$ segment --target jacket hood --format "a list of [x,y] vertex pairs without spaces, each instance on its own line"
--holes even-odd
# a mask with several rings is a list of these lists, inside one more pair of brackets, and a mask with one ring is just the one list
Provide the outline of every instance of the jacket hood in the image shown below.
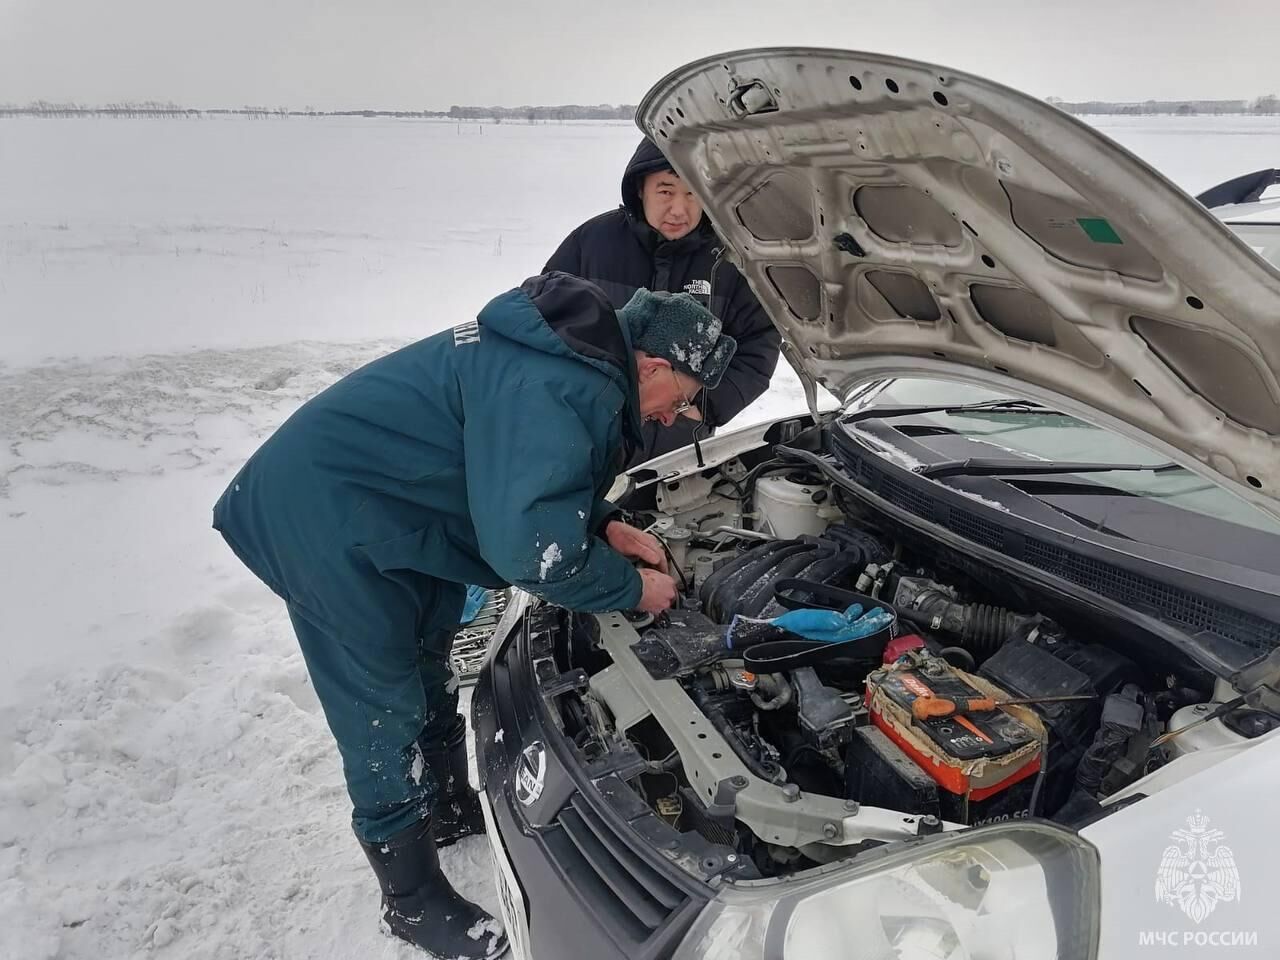
[[694,192],[784,340],[784,353],[814,394],[819,383],[843,401],[869,381],[903,377],[960,380],[1045,404],[1137,441],[1280,517],[1280,274],[1202,206],[1156,171],[1093,128],[1041,101],[973,75],[900,58],[838,50],[779,48],[729,53],[683,66],[654,87],[639,106],[636,120]]
[[645,176],[654,172],[673,169],[671,164],[653,141],[646,137],[641,140],[624,171],[621,183],[622,206],[635,218],[644,223],[643,209],[640,194],[641,182]]
[[485,328],[540,352],[572,357],[607,375],[616,382],[626,398],[627,413],[624,434],[633,441],[640,434],[638,380],[630,334],[602,290],[593,283],[563,272],[552,272],[527,279],[521,286],[495,298],[479,314],[478,321]]

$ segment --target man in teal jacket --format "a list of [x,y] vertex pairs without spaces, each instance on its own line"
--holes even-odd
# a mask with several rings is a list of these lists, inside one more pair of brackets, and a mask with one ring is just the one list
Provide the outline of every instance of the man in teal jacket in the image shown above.
[[437,847],[483,829],[477,798],[467,782],[464,728],[447,658],[468,583],[494,588],[512,584],[573,611],[664,610],[677,599],[661,548],[653,537],[612,518],[604,497],[648,420],[671,424],[680,415],[698,418],[697,393],[718,383],[736,346],[713,316],[689,296],[641,292],[617,314],[599,287],[563,273],[538,276],[491,301],[476,319],[404,348],[354,372],[304,405],[250,458],[214,508],[214,525],[245,564],[285,601],[317,694],[339,747],[352,804],[354,829],[382,885],[386,920],[394,933],[442,957],[485,958],[500,954],[506,943],[495,920],[456,894],[438,869]]

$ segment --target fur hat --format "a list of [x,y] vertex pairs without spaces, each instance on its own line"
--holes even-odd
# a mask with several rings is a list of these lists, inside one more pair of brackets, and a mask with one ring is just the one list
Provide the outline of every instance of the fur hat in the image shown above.
[[630,330],[633,346],[646,353],[666,359],[676,368],[699,380],[706,388],[713,389],[718,385],[736,349],[735,339],[722,333],[722,322],[688,293],[656,292],[641,288],[637,290],[625,306],[617,311]]

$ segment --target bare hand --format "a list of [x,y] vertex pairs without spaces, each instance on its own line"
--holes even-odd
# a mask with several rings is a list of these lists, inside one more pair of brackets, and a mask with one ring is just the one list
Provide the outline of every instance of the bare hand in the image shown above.
[[609,546],[625,557],[637,560],[664,573],[669,573],[665,552],[656,537],[620,521],[612,521],[606,526],[605,535]]
[[651,569],[641,569],[639,572],[642,579],[643,587],[642,597],[638,609],[651,614],[657,614],[674,606],[677,598],[676,582],[667,574]]

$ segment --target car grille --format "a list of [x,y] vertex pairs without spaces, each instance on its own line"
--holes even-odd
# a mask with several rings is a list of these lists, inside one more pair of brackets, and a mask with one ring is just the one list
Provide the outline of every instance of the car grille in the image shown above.
[[630,849],[599,815],[592,811],[580,794],[575,794],[559,815],[554,829],[546,831],[544,839],[557,864],[563,869],[565,881],[609,928],[625,934],[632,943],[639,944],[649,939],[689,899],[683,891],[661,875]]

